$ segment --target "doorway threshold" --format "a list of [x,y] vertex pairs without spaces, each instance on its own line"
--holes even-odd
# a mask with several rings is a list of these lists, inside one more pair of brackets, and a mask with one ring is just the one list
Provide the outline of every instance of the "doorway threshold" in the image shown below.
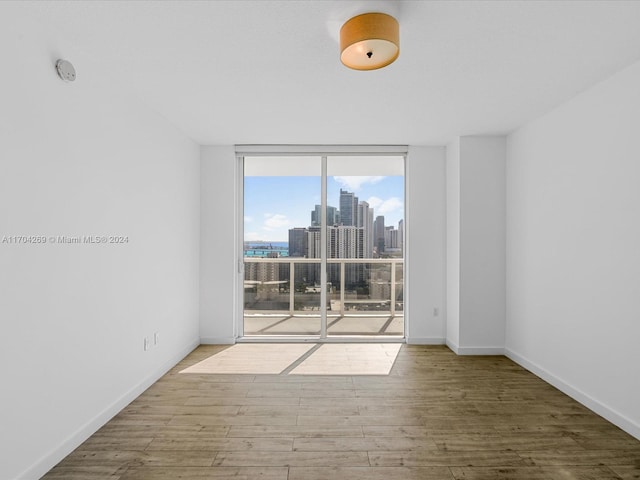
[[406,343],[406,338],[398,336],[370,336],[364,335],[362,336],[333,336],[325,338],[321,338],[317,336],[244,336],[236,338],[236,343],[402,343]]

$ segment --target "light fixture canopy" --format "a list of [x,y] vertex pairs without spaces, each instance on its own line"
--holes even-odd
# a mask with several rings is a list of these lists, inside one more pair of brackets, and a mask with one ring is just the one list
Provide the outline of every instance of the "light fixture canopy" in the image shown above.
[[344,65],[355,70],[372,70],[382,68],[390,64],[399,57],[399,24],[395,18],[386,14],[373,12],[358,15],[348,20],[342,27],[340,31],[340,40],[341,60]]

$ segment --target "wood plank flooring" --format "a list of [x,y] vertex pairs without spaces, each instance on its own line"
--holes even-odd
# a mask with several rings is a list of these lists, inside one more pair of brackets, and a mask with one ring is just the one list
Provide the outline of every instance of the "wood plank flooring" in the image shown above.
[[318,376],[308,375],[179,373],[227,347],[202,345],[43,477],[49,479],[172,480],[176,479],[351,480],[364,479],[445,480],[628,480],[640,478],[640,442],[504,357],[458,357],[444,346],[402,346],[389,376]]

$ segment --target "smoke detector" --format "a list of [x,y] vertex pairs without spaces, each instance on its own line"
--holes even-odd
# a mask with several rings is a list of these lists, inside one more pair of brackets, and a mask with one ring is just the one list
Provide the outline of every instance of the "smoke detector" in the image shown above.
[[59,76],[63,81],[67,82],[71,82],[75,81],[76,77],[76,73],[75,69],[72,64],[68,61],[62,59],[58,59],[56,63],[56,69]]

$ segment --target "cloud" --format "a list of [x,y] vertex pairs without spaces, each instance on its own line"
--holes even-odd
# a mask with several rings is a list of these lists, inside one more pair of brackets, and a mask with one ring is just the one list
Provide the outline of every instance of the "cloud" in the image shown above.
[[383,202],[383,200],[377,197],[373,196],[366,200],[370,207],[374,209],[378,209],[378,208]]
[[290,226],[291,224],[290,220],[284,215],[280,214],[269,214],[264,216],[267,218],[265,219],[263,229],[268,230],[273,230],[281,228]]
[[261,237],[259,233],[257,232],[245,232],[245,241],[254,241],[261,240]]
[[381,181],[387,177],[384,176],[335,176],[333,179],[344,187],[352,191],[358,191],[365,183],[375,184]]
[[401,209],[403,206],[403,202],[397,197],[391,197],[385,200],[372,196],[367,201],[371,207],[375,210],[376,215],[383,215]]
[[245,223],[249,223],[253,221],[253,217],[249,216],[244,216],[244,221]]

